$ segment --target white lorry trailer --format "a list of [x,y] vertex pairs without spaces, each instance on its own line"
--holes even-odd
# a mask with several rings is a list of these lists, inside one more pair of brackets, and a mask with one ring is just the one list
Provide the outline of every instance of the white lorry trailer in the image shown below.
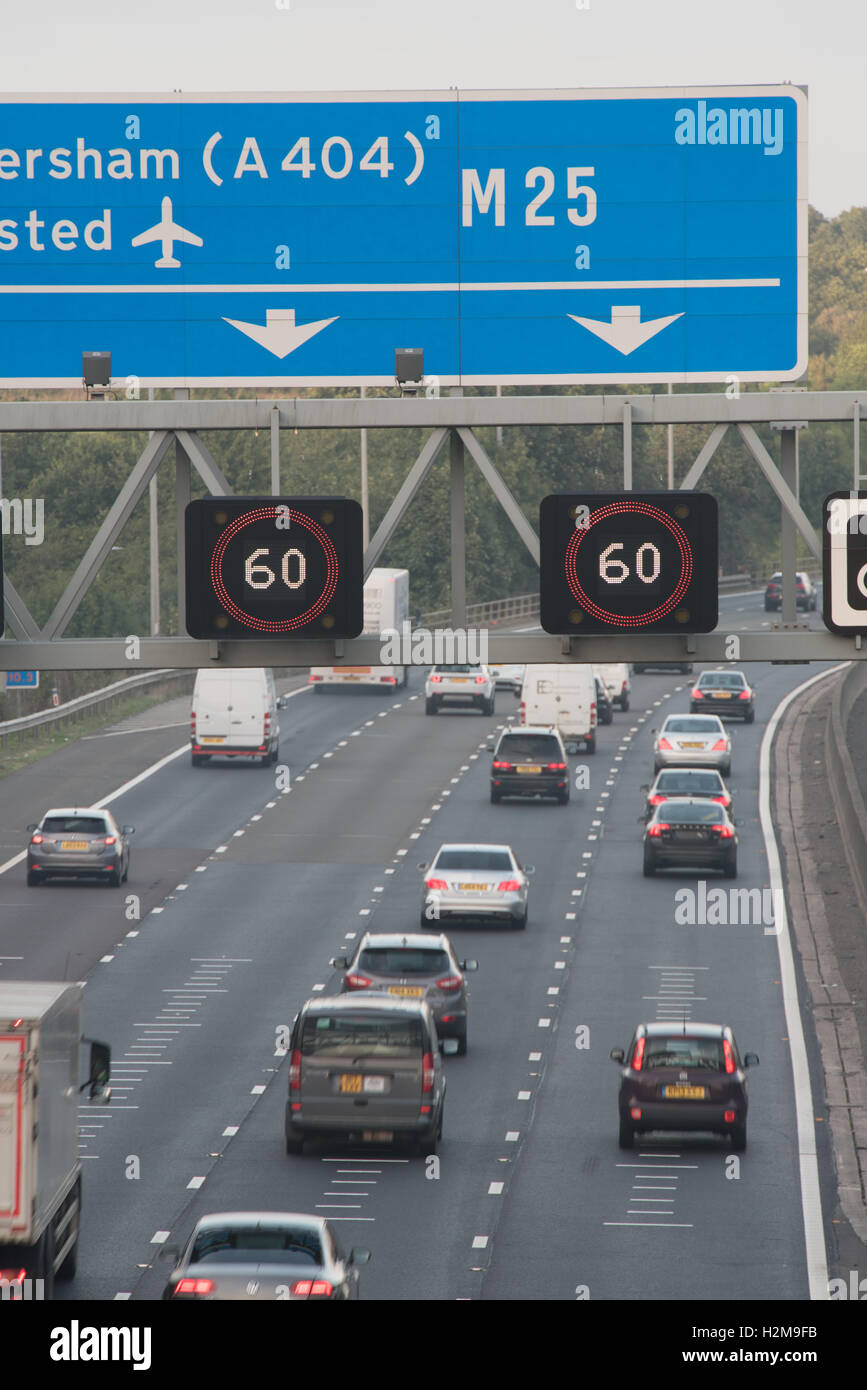
[[[406,569],[386,568],[374,568],[365,583],[363,605],[364,621],[363,636],[377,636],[387,631],[403,634],[403,624],[409,622],[409,573]],[[309,682],[317,691],[331,686],[356,685],[394,690],[406,684],[407,670],[405,665],[372,666],[312,667],[310,673]]]
[[[0,984],[0,1281],[0,1295],[5,1298],[52,1298],[55,1278],[70,1279],[75,1275],[81,1207],[81,1168],[78,1143],[79,1093],[87,1089],[91,1104],[109,1101],[110,1050],[106,1044],[80,1037],[83,984],[13,981]],[[82,1044],[89,1044],[88,1076],[81,1084]]]

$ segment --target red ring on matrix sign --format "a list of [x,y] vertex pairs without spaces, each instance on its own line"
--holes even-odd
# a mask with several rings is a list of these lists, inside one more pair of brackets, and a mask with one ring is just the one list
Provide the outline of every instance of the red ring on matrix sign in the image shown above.
[[210,575],[213,588],[223,608],[238,621],[258,631],[271,633],[288,632],[303,626],[320,615],[333,597],[339,577],[339,566],[337,552],[331,539],[323,528],[314,519],[295,509],[289,509],[289,523],[301,525],[319,541],[325,556],[327,569],[325,585],[315,603],[301,614],[281,620],[259,619],[243,611],[228,594],[222,578],[222,564],[228,544],[246,526],[261,520],[276,520],[277,509],[276,505],[260,507],[242,514],[226,527],[215,546],[210,563]]
[[[566,548],[565,570],[568,587],[575,598],[592,617],[622,628],[636,628],[655,622],[673,610],[686,592],[692,579],[694,566],[691,548],[684,532],[676,520],[652,504],[636,502],[619,501],[607,504],[592,513],[590,525],[574,531]],[[602,608],[586,595],[577,577],[576,559],[581,543],[590,533],[597,522],[620,514],[645,515],[666,527],[677,543],[681,558],[681,573],[679,582],[670,598],[646,614],[629,617],[612,613]]]

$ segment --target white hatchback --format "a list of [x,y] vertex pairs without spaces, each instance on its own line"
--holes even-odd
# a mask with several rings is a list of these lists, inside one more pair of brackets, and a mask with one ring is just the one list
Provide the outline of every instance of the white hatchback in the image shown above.
[[653,757],[655,773],[666,767],[690,766],[717,768],[724,777],[731,773],[732,748],[731,739],[720,718],[713,715],[687,714],[671,714],[666,719],[661,729],[655,732]]
[[487,666],[466,664],[436,666],[430,671],[425,684],[425,714],[430,715],[436,714],[443,705],[474,708],[487,715],[494,714],[495,696],[495,686],[494,679]]

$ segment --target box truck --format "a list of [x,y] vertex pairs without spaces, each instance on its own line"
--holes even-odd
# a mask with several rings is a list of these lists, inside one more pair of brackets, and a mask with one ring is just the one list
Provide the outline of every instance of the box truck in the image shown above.
[[[403,636],[403,624],[409,622],[409,573],[406,569],[386,568],[373,568],[364,586],[364,621],[363,636],[377,636],[389,630]],[[407,671],[406,665],[372,666],[345,665],[338,667],[311,667],[309,682],[317,691],[332,686],[355,685],[393,690],[406,685]]]
[[213,756],[254,757],[263,764],[276,763],[278,758],[280,730],[277,712],[280,705],[271,668],[239,668],[224,670],[200,669],[194,687],[191,714],[191,761],[193,767],[200,767]]
[[[81,1037],[82,983],[14,981],[0,984],[0,1275],[3,1298],[52,1298],[55,1278],[68,1280],[75,1275],[81,1207],[81,1169],[78,1144],[78,1109],[80,1092],[87,1091],[91,1104],[109,1102],[110,1050],[106,1044]],[[88,1067],[85,1081],[80,1080],[81,1065]]]
[[586,664],[535,664],[526,666],[520,709],[522,725],[553,725],[558,729],[568,753],[578,752],[578,745],[583,743],[586,752],[593,754],[596,748],[597,711],[595,680],[592,667]]

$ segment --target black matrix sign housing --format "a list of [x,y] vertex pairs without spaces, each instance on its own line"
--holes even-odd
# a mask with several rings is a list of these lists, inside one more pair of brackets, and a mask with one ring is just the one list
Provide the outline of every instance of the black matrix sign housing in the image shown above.
[[542,629],[553,634],[645,633],[695,633],[712,631],[718,623],[718,509],[716,499],[707,493],[679,491],[651,493],[567,493],[545,496],[540,507],[540,608]]
[[358,637],[363,626],[362,513],[359,503],[346,498],[288,497],[211,497],[191,502],[186,510],[186,630],[196,639]]

